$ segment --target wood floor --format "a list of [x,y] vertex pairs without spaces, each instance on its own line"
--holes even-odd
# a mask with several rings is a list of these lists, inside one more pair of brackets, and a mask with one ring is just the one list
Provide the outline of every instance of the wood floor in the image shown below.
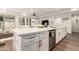
[[79,33],[73,33],[70,35],[66,35],[68,36],[64,38],[53,50],[54,51],[79,51]]
[[[0,42],[0,51],[13,51],[13,40],[11,39],[12,40],[7,40],[3,42]],[[5,45],[1,45],[1,43],[5,43]]]

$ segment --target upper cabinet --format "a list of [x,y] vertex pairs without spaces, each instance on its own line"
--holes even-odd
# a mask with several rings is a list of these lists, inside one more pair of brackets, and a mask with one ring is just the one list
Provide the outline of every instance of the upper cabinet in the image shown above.
[[19,18],[19,25],[21,26],[25,26],[25,18]]
[[26,17],[20,17],[18,20],[19,27],[28,27],[26,26],[31,25],[31,19],[29,19]]

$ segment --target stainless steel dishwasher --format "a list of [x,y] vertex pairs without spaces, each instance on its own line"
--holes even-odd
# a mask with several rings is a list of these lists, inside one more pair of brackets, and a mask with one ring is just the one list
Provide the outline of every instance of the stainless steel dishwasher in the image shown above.
[[55,39],[56,34],[55,31],[56,33],[55,28],[54,30],[50,30],[49,33],[49,50],[51,50],[55,47],[56,43],[56,37]]

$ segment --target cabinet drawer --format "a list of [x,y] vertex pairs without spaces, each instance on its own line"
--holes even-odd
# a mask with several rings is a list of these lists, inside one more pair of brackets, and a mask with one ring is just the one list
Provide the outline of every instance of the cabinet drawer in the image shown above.
[[40,34],[42,35],[50,33],[47,31],[42,32]]
[[39,38],[39,34],[32,34],[30,35],[22,36],[22,40],[31,40],[37,38]]
[[49,32],[42,32],[41,34],[40,32],[40,37],[48,37],[49,36]]
[[43,35],[40,35],[40,38],[44,38],[42,37],[48,38],[50,36],[47,34]]
[[39,38],[34,38],[36,39],[28,40],[30,39],[26,40],[22,40],[21,42],[22,46],[27,46],[39,41]]
[[22,51],[39,51],[39,42],[36,42],[31,45],[27,46],[22,46]]

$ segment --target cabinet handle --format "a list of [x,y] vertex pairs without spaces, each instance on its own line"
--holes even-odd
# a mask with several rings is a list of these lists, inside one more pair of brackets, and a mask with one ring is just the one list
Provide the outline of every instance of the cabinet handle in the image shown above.
[[40,46],[40,40],[39,42],[39,48]]
[[40,40],[40,46],[42,46],[42,40]]
[[59,35],[60,37],[60,33],[59,31]]
[[35,37],[31,37],[28,39],[32,39],[36,37],[34,36]]
[[35,36],[31,36],[27,38],[27,36],[22,38],[25,39],[32,39],[37,37]]
[[39,43],[39,47],[43,46],[42,45],[42,40],[40,40]]

